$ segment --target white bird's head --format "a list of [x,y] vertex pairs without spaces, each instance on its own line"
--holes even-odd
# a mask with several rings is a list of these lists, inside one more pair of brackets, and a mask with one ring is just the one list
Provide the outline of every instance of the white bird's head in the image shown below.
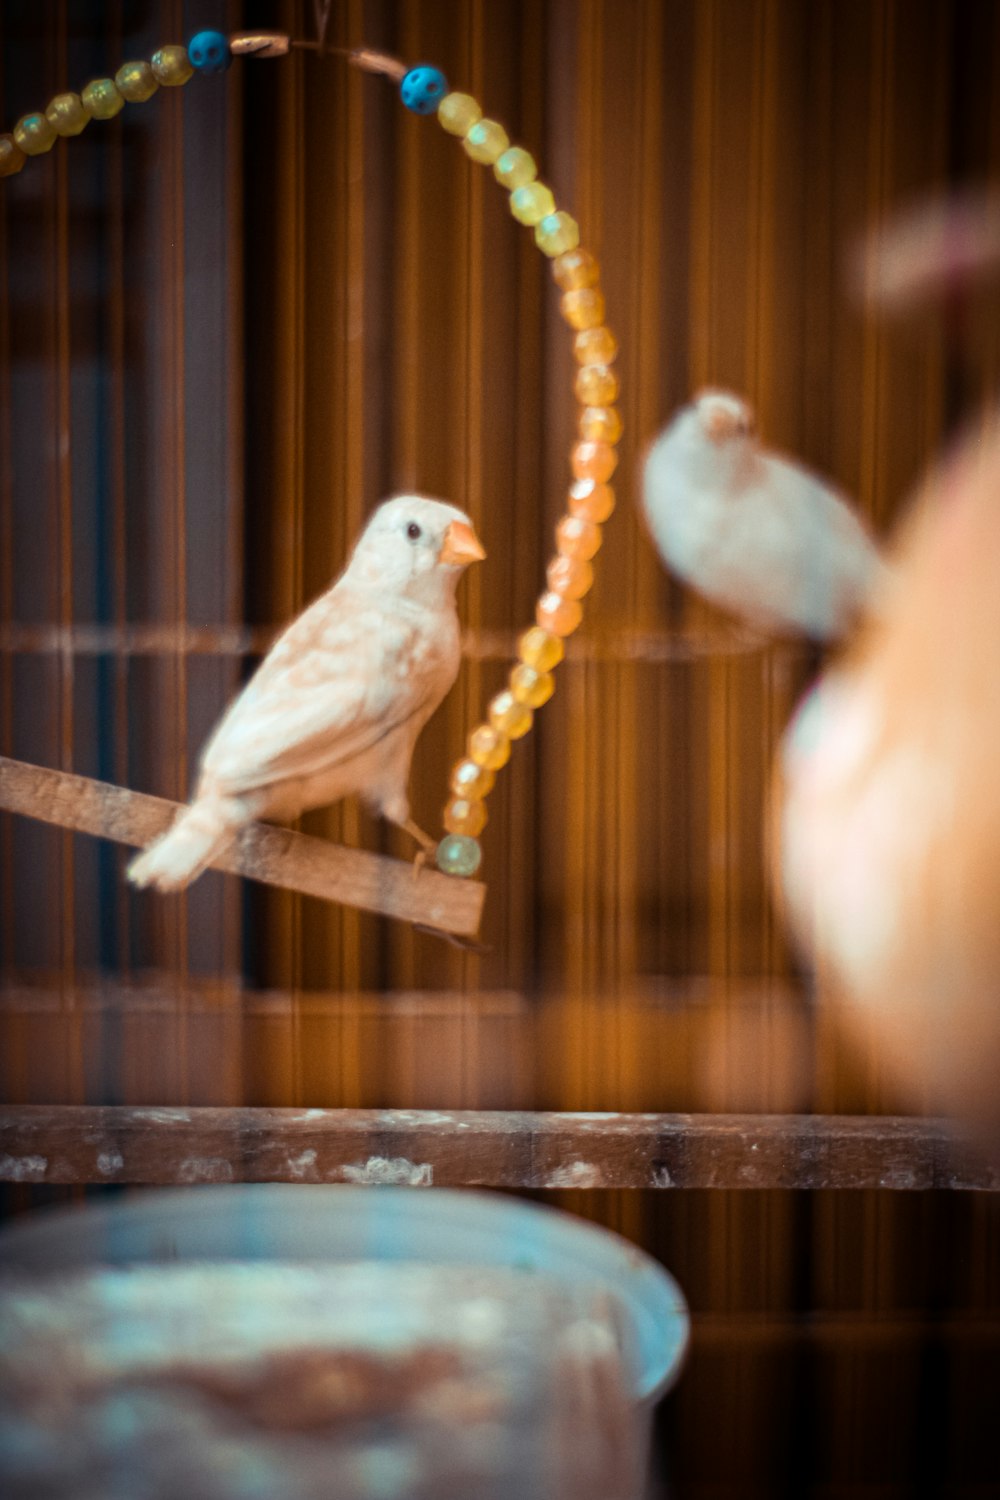
[[753,410],[745,400],[732,393],[716,389],[708,389],[699,393],[694,399],[693,410],[702,433],[716,444],[751,436],[755,433],[756,427]]
[[453,594],[460,575],[468,564],[487,556],[467,515],[452,505],[422,496],[404,495],[383,502],[372,515],[355,548],[347,572],[359,584],[376,585],[413,598],[431,601],[445,591]]

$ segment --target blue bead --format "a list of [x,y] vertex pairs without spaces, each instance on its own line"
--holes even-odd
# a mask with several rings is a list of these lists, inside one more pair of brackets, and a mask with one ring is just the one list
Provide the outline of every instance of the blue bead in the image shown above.
[[448,85],[444,74],[438,69],[429,65],[420,65],[411,69],[405,76],[400,86],[401,100],[407,108],[419,114],[428,115],[435,112],[442,99],[448,92]]
[[192,37],[187,48],[189,59],[193,66],[201,72],[207,74],[218,74],[228,69],[232,61],[232,56],[227,38],[221,32],[214,30],[204,30]]

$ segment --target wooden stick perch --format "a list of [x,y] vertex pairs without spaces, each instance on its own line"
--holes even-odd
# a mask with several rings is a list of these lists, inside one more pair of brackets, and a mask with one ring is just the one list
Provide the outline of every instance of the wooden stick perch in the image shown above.
[[343,1183],[518,1188],[949,1190],[1000,1190],[1000,1174],[942,1120],[915,1117],[534,1113],[530,1112],[90,1106],[10,1106],[0,1110],[0,1181],[49,1184],[119,1183],[156,1185],[243,1182]]
[[[224,852],[212,861],[212,866],[276,886],[429,927],[459,937],[472,938],[478,930],[486,888],[482,883],[454,878],[429,869],[416,870],[412,863],[365,851],[350,849],[273,825],[253,824]],[[180,806],[174,802],[79,776],[0,757],[0,808],[52,824],[130,845],[145,846],[168,828]]]

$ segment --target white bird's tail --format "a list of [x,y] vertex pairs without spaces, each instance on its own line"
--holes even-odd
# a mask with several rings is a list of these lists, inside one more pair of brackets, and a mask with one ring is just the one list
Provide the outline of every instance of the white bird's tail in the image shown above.
[[201,797],[178,815],[170,829],[130,863],[126,872],[128,879],[138,887],[153,886],[162,891],[181,890],[198,876],[216,855],[232,841],[239,827],[227,813],[227,804],[217,796]]

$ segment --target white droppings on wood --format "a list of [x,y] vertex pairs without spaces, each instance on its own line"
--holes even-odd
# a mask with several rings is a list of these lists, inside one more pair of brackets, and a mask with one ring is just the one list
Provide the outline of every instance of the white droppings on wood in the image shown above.
[[314,1175],[317,1153],[316,1149],[306,1149],[297,1156],[288,1158],[288,1167],[290,1175],[297,1180],[301,1180],[310,1175]]
[[429,1163],[414,1163],[405,1158],[388,1158],[373,1155],[363,1164],[346,1164],[339,1171],[344,1181],[361,1185],[380,1185],[431,1186],[433,1182],[433,1166]]
[[99,1153],[96,1164],[98,1171],[104,1176],[114,1175],[121,1171],[124,1166],[124,1159],[118,1151],[107,1151]]
[[145,1108],[131,1110],[132,1118],[157,1124],[168,1125],[186,1123],[190,1123],[190,1117],[187,1112],[179,1109],[154,1109]]
[[652,1177],[652,1185],[656,1188],[669,1188],[674,1186],[669,1170],[666,1166],[661,1166],[654,1169]]
[[225,1182],[233,1180],[233,1169],[231,1163],[222,1158],[211,1158],[194,1157],[183,1160],[178,1171],[178,1182],[185,1184],[193,1184],[203,1182]]
[[30,1155],[17,1157],[6,1154],[0,1154],[0,1180],[11,1182],[27,1182],[38,1181],[44,1178],[48,1163],[46,1156]]
[[576,1160],[558,1168],[549,1174],[544,1185],[555,1188],[596,1188],[604,1185],[604,1177],[599,1167],[581,1160]]

